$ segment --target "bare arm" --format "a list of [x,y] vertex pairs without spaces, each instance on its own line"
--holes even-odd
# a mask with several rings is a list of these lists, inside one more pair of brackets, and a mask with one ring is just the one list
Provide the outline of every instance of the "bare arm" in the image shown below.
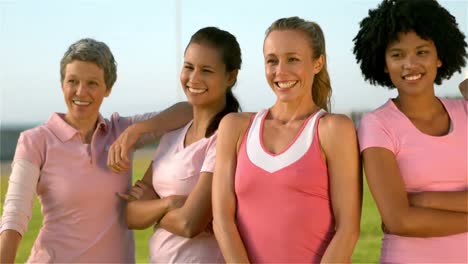
[[320,142],[324,153],[325,153],[330,181],[331,199],[336,225],[336,232],[332,240],[328,246],[321,261],[323,263],[349,263],[355,246],[359,237],[362,199],[362,177],[356,133],[353,123],[350,119],[342,115],[327,115],[320,120],[319,127]]
[[146,172],[142,182],[146,185],[151,187],[143,188],[141,197],[137,200],[130,199],[126,208],[126,218],[127,224],[130,229],[145,229],[156,224],[167,212],[181,206],[185,200],[185,196],[171,196],[160,199],[152,187],[152,162]]
[[15,259],[17,251],[21,238],[21,236],[17,231],[13,230],[4,230],[0,235],[0,263],[15,263]]
[[410,193],[408,196],[409,201],[411,206],[429,208],[443,210],[452,211],[457,212],[468,213],[468,191],[456,191],[454,192],[430,192]]
[[191,238],[202,232],[212,220],[212,207],[211,202],[212,180],[212,173],[202,172],[196,185],[190,194],[182,207],[173,210],[165,214],[159,223],[159,227],[166,229],[168,231],[178,235]]
[[459,84],[459,89],[461,93],[465,100],[468,100],[468,79],[466,79]]
[[236,197],[234,187],[234,178],[237,161],[237,152],[238,144],[249,122],[249,118],[243,118],[242,114],[229,114],[221,120],[218,137],[216,163],[213,181],[213,227],[215,235],[223,255],[225,259],[226,263],[248,263],[249,259],[236,225]]
[[130,166],[129,154],[142,135],[152,133],[157,139],[165,133],[183,126],[189,122],[192,118],[192,108],[187,102],[180,102],[168,108],[157,115],[145,121],[134,123],[126,129],[122,133],[109,148],[107,165],[113,170],[118,173],[128,170]]
[[367,181],[380,213],[386,228],[390,233],[402,236],[417,237],[425,237],[444,236],[467,232],[468,228],[467,224],[468,218],[466,213],[453,212],[427,208],[415,207],[410,205],[401,174],[394,154],[389,150],[379,147],[372,147],[363,150],[363,162]]

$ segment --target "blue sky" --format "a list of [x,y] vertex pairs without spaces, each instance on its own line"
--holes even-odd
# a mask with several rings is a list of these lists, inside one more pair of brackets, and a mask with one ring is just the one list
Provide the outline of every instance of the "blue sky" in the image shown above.
[[[231,1],[209,0],[184,0],[122,1],[100,0],[52,1],[0,0],[0,124],[44,123],[52,112],[65,112],[66,108],[60,88],[59,61],[70,44],[81,38],[90,37],[106,42],[110,47],[118,63],[118,78],[110,97],[106,99],[101,107],[102,115],[108,116],[114,111],[127,115],[159,110],[185,98],[180,88],[178,67],[183,59],[183,51],[191,35],[201,27],[214,26],[230,31],[237,37],[242,49],[243,63],[235,93],[246,111],[257,111],[274,103],[274,96],[265,80],[264,74],[262,48],[265,29],[277,18],[289,16],[297,16],[320,23],[325,33],[330,74],[333,88],[333,112],[348,112],[352,110],[374,109],[396,94],[384,88],[372,86],[364,82],[352,53],[352,40],[358,29],[358,23],[367,13],[369,8],[375,8],[380,1],[372,0],[290,0],[286,1],[266,0],[243,0]],[[463,32],[468,36],[468,0],[446,0],[439,2],[455,16]],[[436,89],[437,95],[458,95],[458,84],[468,73],[466,67],[462,74],[458,74]],[[180,35],[177,35],[176,3],[180,12]]]

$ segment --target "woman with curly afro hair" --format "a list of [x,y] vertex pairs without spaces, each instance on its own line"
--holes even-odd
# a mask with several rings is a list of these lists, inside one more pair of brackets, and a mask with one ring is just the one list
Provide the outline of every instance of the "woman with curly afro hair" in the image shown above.
[[404,263],[413,262],[430,263],[452,262],[467,263],[468,232],[467,134],[467,101],[442,99],[435,95],[434,84],[440,84],[465,66],[467,57],[465,36],[460,31],[454,17],[434,0],[384,0],[377,8],[369,11],[369,15],[361,21],[359,31],[354,40],[354,53],[364,76],[371,84],[385,86],[398,91],[398,96],[362,118],[358,131],[365,172],[370,189],[378,207],[383,223],[384,235],[380,262]]

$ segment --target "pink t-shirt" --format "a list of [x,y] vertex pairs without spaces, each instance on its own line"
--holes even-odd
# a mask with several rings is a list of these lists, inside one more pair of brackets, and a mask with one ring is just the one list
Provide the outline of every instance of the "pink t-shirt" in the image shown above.
[[[189,122],[185,127],[165,134],[161,139],[153,161],[153,185],[156,192],[161,198],[173,195],[189,195],[195,186],[199,178],[201,172],[208,172],[212,173],[214,169],[217,133],[208,138],[204,138],[184,148],[184,143],[186,132],[193,122]],[[213,232],[203,232],[193,238],[187,238],[176,235],[161,228],[156,228],[150,240],[150,263],[217,263],[224,261]]]
[[[438,191],[463,191],[468,189],[467,123],[467,102],[462,100],[440,99],[449,114],[451,121],[451,130],[447,135],[438,137],[425,134],[419,131],[412,123],[395,105],[392,100],[372,112],[365,115],[361,121],[358,131],[361,151],[371,147],[381,147],[392,151],[395,155],[407,192]],[[446,263],[451,262],[468,263],[468,232],[455,235],[429,238],[407,237],[385,234],[382,245],[381,262],[403,263],[414,262],[423,263]]]
[[[134,263],[134,246],[133,233],[127,227],[123,217],[124,202],[116,196],[116,192],[126,193],[131,183],[131,173],[115,174],[106,166],[108,148],[121,133],[126,128],[136,120],[148,118],[155,114],[150,114],[145,117],[121,117],[115,112],[109,121],[99,116],[98,124],[92,138],[91,144],[83,144],[77,130],[66,123],[63,114],[54,113],[46,123],[21,133],[13,162],[24,160],[38,168],[39,178],[37,183],[26,182],[22,184],[35,186],[30,191],[36,189],[42,207],[43,224],[33,246],[28,262],[33,263],[62,263],[66,262],[85,263],[105,262],[110,263]],[[12,203],[7,202],[1,224],[0,232],[10,229],[23,233],[26,219],[21,208],[13,209],[15,197],[11,197]]]
[[237,200],[237,226],[248,255],[250,261],[257,263],[319,263],[335,232],[335,223],[330,201],[328,170],[326,164],[322,158],[318,134],[318,120],[325,113],[321,110],[306,121],[291,144],[283,152],[276,154],[270,153],[265,147],[262,140],[264,121],[269,111],[261,111],[254,118],[241,144],[238,156],[235,178],[235,189]]

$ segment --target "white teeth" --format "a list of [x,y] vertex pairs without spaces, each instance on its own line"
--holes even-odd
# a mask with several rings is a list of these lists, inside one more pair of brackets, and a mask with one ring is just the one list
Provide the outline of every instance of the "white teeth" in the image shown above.
[[202,89],[188,88],[188,90],[192,93],[200,94],[206,91],[206,89]]
[[420,79],[422,76],[422,74],[417,74],[415,75],[410,75],[404,76],[404,79],[407,80],[412,81]]
[[92,104],[89,102],[87,102],[75,100],[73,100],[73,103],[77,105],[84,106]]
[[285,89],[290,88],[296,84],[298,82],[296,81],[288,81],[286,82],[277,82],[278,87],[282,89]]

